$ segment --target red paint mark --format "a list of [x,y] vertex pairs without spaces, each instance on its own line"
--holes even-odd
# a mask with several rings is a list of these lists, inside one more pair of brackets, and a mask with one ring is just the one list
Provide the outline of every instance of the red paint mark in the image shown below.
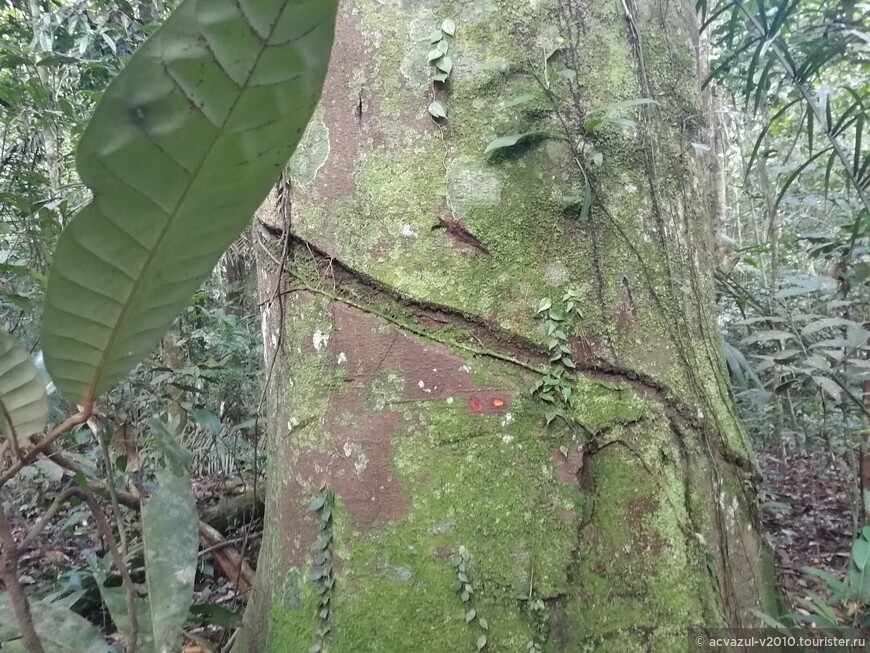
[[474,396],[471,396],[468,401],[468,407],[471,412],[475,414],[479,414],[483,412],[484,407],[483,404],[479,398]]
[[500,398],[494,398],[491,403],[493,407],[498,408],[504,407],[505,403],[504,399]]

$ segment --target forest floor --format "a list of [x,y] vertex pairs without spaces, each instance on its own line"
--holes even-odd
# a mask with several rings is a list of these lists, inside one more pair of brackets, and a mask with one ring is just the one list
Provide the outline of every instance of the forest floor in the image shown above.
[[843,579],[848,569],[853,530],[849,483],[834,468],[829,457],[791,451],[784,457],[780,454],[764,453],[757,455],[764,478],[762,494],[760,500],[764,530],[774,552],[778,581],[791,610],[806,614],[801,601],[811,596],[827,598],[829,593],[823,581],[802,572],[804,566],[823,570]]
[[[774,551],[778,577],[790,610],[803,611],[801,600],[813,595],[827,597],[825,585],[800,570],[806,566],[824,570],[842,578],[848,566],[852,527],[848,485],[832,469],[828,459],[792,452],[785,459],[769,453],[759,454],[759,461],[764,477],[761,505],[765,531]],[[60,590],[82,594],[76,608],[110,632],[112,625],[103,611],[87,561],[96,551],[101,557],[102,551],[83,506],[65,505],[46,529],[22,552],[18,572],[29,592],[41,595]],[[238,595],[232,583],[222,576],[208,554],[201,555],[194,603],[215,605],[236,613],[242,612],[246,598]],[[21,501],[18,515],[12,515],[13,529],[19,542],[48,506],[44,496],[53,496],[58,489],[43,481],[42,486],[22,488],[26,501]],[[262,519],[258,517],[227,527],[228,545],[237,549],[255,570],[261,537]],[[231,493],[239,491],[239,486],[225,480],[203,477],[193,480],[200,511],[223,500]],[[190,632],[216,643],[226,643],[228,629],[192,624]],[[141,558],[131,553],[134,580],[142,577]],[[127,523],[128,533],[138,532],[138,523]]]

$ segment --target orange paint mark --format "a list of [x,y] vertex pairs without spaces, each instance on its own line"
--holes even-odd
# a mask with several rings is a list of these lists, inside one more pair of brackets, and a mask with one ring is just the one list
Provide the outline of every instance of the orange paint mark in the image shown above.
[[505,405],[505,401],[503,399],[499,398],[495,398],[493,399],[492,400],[492,406],[499,408],[503,407]]

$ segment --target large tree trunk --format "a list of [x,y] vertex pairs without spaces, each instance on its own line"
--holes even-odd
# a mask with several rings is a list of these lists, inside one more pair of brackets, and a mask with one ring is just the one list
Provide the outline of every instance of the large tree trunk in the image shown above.
[[[546,651],[685,651],[687,627],[754,624],[752,609],[773,610],[773,582],[755,511],[755,466],[729,397],[712,303],[710,227],[693,147],[704,131],[695,61],[696,24],[691,0],[636,5],[630,0],[347,1],[342,4],[332,65],[320,110],[292,164],[292,210],[268,202],[260,212],[269,251],[260,255],[267,363],[277,356],[271,378],[268,518],[255,591],[242,640],[243,650],[428,653],[473,651],[486,634],[485,651],[518,653],[534,643]],[[450,83],[433,91],[450,115],[439,127],[426,112],[433,95],[429,35],[447,18],[455,20]],[[562,323],[577,371],[549,359],[545,322],[535,311],[547,297],[556,309],[571,289],[580,297],[579,310]],[[637,126],[607,123],[585,134],[589,110],[645,96],[658,104],[606,113],[637,118]],[[543,401],[531,391],[539,380],[560,369],[574,403]],[[501,153],[483,155],[487,143],[497,136],[539,131],[571,137],[527,141]],[[587,167],[595,196],[589,217],[580,218],[584,182],[578,161]],[[511,108],[501,104],[549,86],[553,99]],[[318,500],[330,491],[336,495],[328,522]],[[454,583],[462,572],[474,593]]]

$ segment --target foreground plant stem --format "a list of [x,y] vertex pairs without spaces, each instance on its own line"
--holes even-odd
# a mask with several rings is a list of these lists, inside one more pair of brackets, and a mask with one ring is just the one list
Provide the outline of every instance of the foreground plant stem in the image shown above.
[[93,402],[89,402],[77,413],[68,418],[47,435],[36,442],[33,447],[29,450],[6,471],[0,477],[0,487],[3,487],[6,483],[17,475],[19,471],[29,464],[48,448],[62,435],[71,428],[87,422],[93,412]]
[[34,626],[29,604],[21,586],[17,574],[18,550],[4,509],[0,503],[0,540],[4,552],[0,556],[0,576],[10,597],[14,611],[26,650],[30,653],[44,653],[43,646]]
[[126,649],[128,653],[137,653],[138,623],[135,604],[135,590],[122,556],[118,548],[117,542],[101,508],[90,492],[80,490],[76,493],[85,501],[93,516],[98,530],[102,536],[122,580],[126,597],[126,605],[130,622],[130,631],[126,634],[128,639]]

